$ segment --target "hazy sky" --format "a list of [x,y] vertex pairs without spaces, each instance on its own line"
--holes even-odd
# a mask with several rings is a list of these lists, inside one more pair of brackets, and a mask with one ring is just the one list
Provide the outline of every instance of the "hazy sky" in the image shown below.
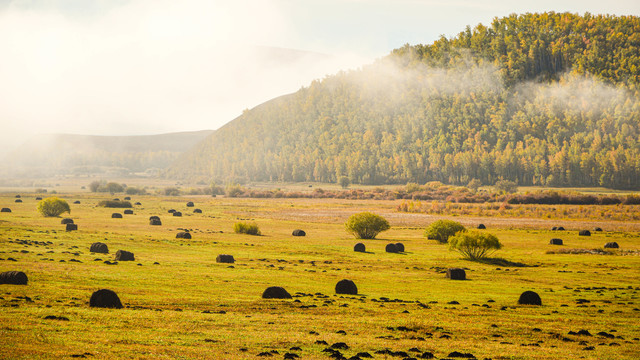
[[108,135],[156,134],[165,132],[216,129],[237,116],[244,110],[274,97],[295,91],[315,80],[343,69],[357,68],[405,44],[431,43],[441,35],[454,36],[468,25],[487,24],[494,18],[516,13],[549,11],[625,15],[640,15],[640,1],[619,1],[477,0],[239,0],[219,1],[207,0],[181,1],[149,0],[0,0],[0,150],[4,150],[37,133],[66,133]]

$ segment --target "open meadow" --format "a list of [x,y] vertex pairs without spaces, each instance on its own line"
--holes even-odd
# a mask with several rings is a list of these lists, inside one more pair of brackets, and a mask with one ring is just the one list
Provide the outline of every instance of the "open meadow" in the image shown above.
[[[588,218],[578,219],[531,218],[493,213],[489,216],[416,213],[398,212],[402,200],[296,199],[257,199],[193,196],[132,195],[133,213],[112,219],[111,214],[125,210],[99,207],[97,202],[115,197],[77,190],[55,194],[72,205],[70,214],[48,218],[38,214],[36,195],[31,191],[1,193],[0,206],[12,211],[0,213],[0,271],[25,271],[29,285],[0,285],[0,359],[39,359],[83,357],[97,359],[283,359],[311,359],[364,358],[383,359],[428,358],[531,359],[636,359],[640,357],[640,222]],[[505,245],[488,262],[463,261],[460,254],[424,236],[424,230],[434,219],[454,219],[473,229],[481,223]],[[345,231],[344,223],[350,215],[367,210],[384,216],[392,226],[373,240],[360,240]],[[100,288],[116,291],[124,309],[89,308],[89,297]],[[261,299],[262,292],[269,286],[283,286],[294,298],[287,300]],[[257,236],[233,233],[237,221],[255,222],[263,235]],[[342,279],[354,280],[359,295],[335,295],[335,284]],[[528,289],[539,293],[542,306],[518,305],[519,295]],[[445,278],[447,268],[465,268],[468,280],[458,281]],[[572,253],[566,249],[602,249],[606,242],[617,242],[621,248],[608,251]],[[136,260],[113,263],[117,249],[133,252]],[[94,241],[108,244],[109,254],[90,253],[89,248]],[[403,242],[404,253],[385,253],[386,244]],[[78,226],[78,231],[66,231],[61,219],[71,217]],[[218,254],[233,254],[235,264],[215,263]],[[151,215],[160,216],[162,226],[151,226],[148,220]],[[177,232],[189,230],[192,239],[176,239]],[[353,252],[357,242],[365,243],[367,252]],[[562,238],[563,246],[549,245],[551,238]],[[305,230],[305,237],[291,236],[294,229]],[[591,236],[578,236],[581,229],[591,229]],[[167,212],[171,209],[183,212],[180,218]],[[566,231],[551,231],[552,226],[563,226]]]

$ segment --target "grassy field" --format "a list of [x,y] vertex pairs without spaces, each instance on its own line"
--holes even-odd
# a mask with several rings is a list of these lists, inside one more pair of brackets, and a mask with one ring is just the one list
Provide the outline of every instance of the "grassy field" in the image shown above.
[[[481,222],[505,244],[492,261],[481,263],[462,260],[458,254],[422,236],[425,228],[432,220],[452,216],[405,213],[395,211],[401,201],[360,201],[325,199],[232,199],[228,198],[133,196],[135,214],[112,220],[111,214],[123,210],[95,207],[98,202],[112,197],[78,190],[57,195],[73,203],[70,216],[80,229],[67,233],[59,218],[44,218],[36,212],[35,194],[21,193],[23,203],[15,203],[15,192],[0,195],[0,207],[11,207],[12,213],[0,213],[0,271],[23,271],[29,276],[29,285],[0,285],[0,358],[21,359],[86,357],[90,358],[253,359],[268,351],[275,360],[295,354],[304,359],[332,359],[323,349],[343,341],[349,348],[339,350],[347,359],[365,351],[376,359],[420,358],[426,351],[443,360],[455,351],[472,354],[479,359],[637,359],[640,355],[640,223],[605,220],[536,219],[513,217],[453,217],[471,228]],[[393,227],[373,240],[365,240],[366,254],[352,251],[358,241],[343,230],[346,217],[361,211],[373,211],[386,217]],[[89,308],[91,293],[104,287],[116,291],[125,306],[124,310]],[[546,253],[550,250],[602,248],[607,241],[617,241],[622,248],[611,255]],[[263,300],[260,295],[269,286],[283,286],[295,297],[291,300]],[[249,220],[258,223],[263,236],[233,234],[233,223]],[[357,296],[335,295],[334,286],[341,279],[352,279],[360,289]],[[543,306],[517,306],[518,295],[527,290],[534,290],[542,297]],[[465,267],[468,281],[447,280],[443,272],[450,267]],[[118,249],[134,252],[136,261],[107,265]],[[111,251],[108,255],[89,253],[90,243],[105,242]],[[403,242],[406,254],[384,253],[388,242]],[[232,254],[237,261],[233,265],[215,263],[217,254]],[[590,237],[578,236],[578,229],[604,228]],[[192,240],[174,238],[180,229],[190,229]],[[163,226],[149,226],[148,217],[159,214]],[[548,245],[552,237],[563,238],[564,246]],[[292,230],[305,229],[306,237],[292,237]],[[196,215],[186,202],[191,201],[204,212]],[[183,217],[170,216],[168,209],[182,210]],[[551,226],[565,226],[567,232],[550,231]],[[44,319],[51,315],[66,317],[69,321]],[[586,329],[592,336],[572,334]]]

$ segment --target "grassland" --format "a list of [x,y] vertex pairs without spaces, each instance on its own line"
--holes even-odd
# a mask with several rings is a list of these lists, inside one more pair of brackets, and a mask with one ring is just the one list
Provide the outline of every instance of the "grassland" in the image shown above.
[[[75,190],[56,195],[81,204],[72,205],[71,215],[80,230],[66,233],[58,218],[45,218],[37,213],[35,195],[21,192],[23,203],[14,203],[16,192],[0,194],[0,207],[11,207],[12,213],[0,213],[0,271],[21,270],[29,275],[29,286],[0,285],[0,358],[15,359],[64,358],[81,355],[89,358],[254,359],[261,353],[276,350],[275,359],[292,352],[305,359],[330,359],[329,353],[321,351],[333,343],[344,342],[350,349],[340,350],[347,358],[366,351],[376,359],[417,357],[428,351],[441,359],[456,351],[490,359],[637,359],[640,355],[640,222],[590,219],[525,218],[495,214],[491,217],[454,216],[469,227],[482,222],[505,244],[494,260],[486,263],[470,262],[423,236],[423,230],[433,219],[452,217],[445,212],[438,214],[399,213],[396,209],[402,200],[384,201],[321,199],[231,199],[227,198],[135,196],[132,200],[143,203],[122,219],[112,219],[110,214],[121,210],[96,207],[98,202],[112,197]],[[393,227],[373,240],[366,240],[367,253],[358,253],[351,250],[358,241],[343,230],[347,216],[364,210],[383,214]],[[126,308],[118,310],[89,308],[88,302],[92,292],[104,287],[116,291]],[[608,241],[617,241],[622,248],[613,255],[547,254],[557,248],[601,248]],[[294,296],[294,300],[262,300],[261,293],[267,286],[283,286]],[[255,220],[264,236],[233,234],[234,222]],[[360,292],[357,296],[335,295],[334,284],[344,278],[354,280]],[[544,304],[538,307],[516,305],[519,294],[526,290],[538,291]],[[468,281],[450,281],[442,273],[448,267],[466,267]],[[133,251],[136,261],[107,265],[118,249]],[[387,242],[404,242],[406,254],[390,254],[383,252]],[[90,243],[104,241],[111,251],[108,255],[89,253]],[[232,265],[215,263],[217,254],[233,254],[237,262]],[[605,229],[588,237],[578,237],[577,229],[598,227]],[[193,240],[175,239],[179,229],[190,229]],[[159,214],[163,226],[149,226],[148,217]],[[563,238],[565,246],[556,247],[547,244],[552,237]],[[204,213],[195,215],[185,202],[193,201]],[[292,237],[291,231],[298,228],[306,230],[307,237]],[[168,209],[182,210],[183,217],[169,216]],[[592,336],[568,334],[585,328]],[[565,226],[566,232],[550,231],[551,226]],[[50,315],[65,317],[69,321],[44,319]],[[401,356],[377,353],[386,348]]]

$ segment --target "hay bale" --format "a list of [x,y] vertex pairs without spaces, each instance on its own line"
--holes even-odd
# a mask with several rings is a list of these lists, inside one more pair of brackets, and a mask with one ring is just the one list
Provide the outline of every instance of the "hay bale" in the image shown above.
[[609,242],[604,245],[604,248],[617,248],[615,249],[619,248],[619,246],[617,242]]
[[154,220],[154,219],[156,220],[160,220],[159,216],[151,216],[150,215],[149,220]]
[[293,237],[294,236],[306,236],[306,232],[300,229],[297,229],[292,232]]
[[389,243],[391,244],[387,244],[385,248],[385,251],[389,253],[398,253],[398,249],[396,245],[397,244]]
[[160,219],[156,217],[156,218],[151,219],[150,221],[150,225],[157,226],[163,225],[162,224]]
[[188,202],[187,202],[186,206],[189,207],[194,207],[194,203],[190,201]]
[[202,213],[202,210],[197,208],[192,212],[197,213]]
[[177,211],[173,213],[173,216],[176,217],[181,217],[182,215],[182,213],[178,211]]
[[61,220],[61,224],[74,224],[74,220],[70,218],[65,218]]
[[93,293],[90,299],[90,307],[109,308],[121,309],[123,306],[119,298],[115,292],[111,290],[107,289],[102,289]]
[[126,201],[130,201],[131,199],[131,197],[127,196],[128,197],[124,197],[125,202]]
[[187,239],[191,239],[192,237],[190,233],[188,232],[179,232],[176,234],[176,238]]
[[579,236],[591,236],[591,232],[588,230],[580,230],[579,232]]
[[398,251],[399,252],[405,252],[405,248],[403,244],[401,243],[397,243],[395,244]]
[[594,230],[594,231],[598,232],[602,232],[603,230],[603,229],[599,227],[595,227]]
[[520,296],[518,302],[518,304],[525,305],[542,305],[540,296],[536,293],[532,291],[524,291]]
[[112,218],[123,218],[122,214],[118,213],[112,213],[111,219]]
[[70,224],[66,224],[66,231],[74,231],[78,230],[78,228],[77,224],[73,224],[69,223]]
[[22,200],[21,199],[17,199],[16,198],[15,203],[22,203]]
[[122,212],[125,214],[130,215],[134,214],[133,210],[129,209],[127,209]]
[[109,254],[108,246],[106,244],[99,242],[95,242],[97,243],[93,243],[90,247],[90,252],[97,253]]
[[448,268],[446,274],[446,278],[448,278],[452,280],[466,280],[466,273],[464,269],[460,268]]
[[143,205],[139,202],[135,202],[134,206],[135,205],[140,206],[141,205]]
[[558,238],[553,238],[550,240],[550,244],[553,245],[563,245],[563,240]]
[[558,227],[556,226],[554,226],[550,229],[553,231],[557,231],[558,229]]
[[231,255],[221,254],[216,257],[216,262],[219,263],[234,263],[235,261],[234,257]]
[[483,224],[479,224],[477,227],[477,229],[486,229],[486,226]]
[[115,260],[120,261],[135,261],[135,258],[133,253],[128,251],[120,250],[119,249],[116,253]]
[[1,210],[0,208],[0,212],[12,213],[10,212],[12,212],[10,208],[2,208]]
[[80,204],[82,203],[78,200],[77,200],[72,203],[74,204]]
[[24,285],[27,285],[28,281],[27,275],[21,271],[8,271],[0,273],[0,284]]
[[560,226],[557,228],[557,231],[563,231],[566,229],[564,227]]
[[21,195],[15,195],[15,198],[21,198]]
[[111,200],[115,201],[120,201],[120,199],[118,198],[115,198]]
[[42,200],[42,197],[36,197],[35,200],[40,201],[38,200]]
[[343,279],[336,284],[335,289],[336,294],[342,294],[357,295],[358,291],[357,287],[353,281],[347,279]]
[[175,209],[172,209],[168,210],[168,213],[174,213],[177,211]]
[[272,286],[274,287],[269,287],[263,292],[262,297],[264,299],[290,299],[293,297],[282,287]]
[[357,252],[365,252],[366,250],[366,248],[364,244],[362,243],[357,243],[354,247],[354,251]]

